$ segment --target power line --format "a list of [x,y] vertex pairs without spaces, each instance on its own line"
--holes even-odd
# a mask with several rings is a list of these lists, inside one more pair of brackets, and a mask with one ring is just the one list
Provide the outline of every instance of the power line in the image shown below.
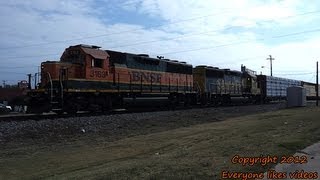
[[[220,47],[232,46],[233,45],[244,44],[254,42],[258,40],[266,40],[263,38],[259,38],[257,39],[244,41],[240,41],[232,43],[219,45],[218,46],[206,47],[194,49],[183,50],[179,51],[168,52],[162,53],[158,53],[162,55],[175,54],[184,52],[188,52],[201,50],[212,49]],[[294,33],[282,35],[270,37],[273,38],[280,38],[285,37],[298,35],[307,33],[316,32],[320,31],[320,29],[316,29],[312,30],[305,31]]]
[[[188,37],[196,35],[207,34],[213,32],[219,32],[223,30],[228,30],[233,28],[236,26],[227,26],[227,27],[219,29],[204,32],[196,33],[191,33],[186,35],[182,35],[178,37],[170,38],[161,40],[145,41],[140,42],[131,44],[125,44],[117,46],[111,47],[109,48],[113,48],[126,47],[135,45],[146,44],[157,42],[171,40],[178,39],[186,37]],[[320,10],[318,11],[307,12],[295,15],[279,18],[277,19],[284,19],[296,17],[301,16],[317,13],[320,13]],[[264,22],[275,21],[272,19],[268,20],[264,20],[259,22]],[[248,25],[250,24],[249,22]]]
[[312,77],[306,82],[313,82],[314,78],[315,80],[316,74],[317,73],[313,73]]
[[39,66],[31,65],[29,66],[13,66],[7,67],[9,66],[3,66],[5,67],[1,66],[0,68],[9,69],[17,69],[31,67],[37,67]]
[[276,74],[279,75],[286,75],[284,76],[289,75],[287,76],[292,75],[303,75],[314,74],[314,72],[309,72],[307,73],[299,73],[285,74]]
[[28,73],[24,73],[14,72],[0,71],[0,73],[4,73],[13,74],[21,74],[26,75]]
[[61,55],[61,53],[56,53],[52,54],[46,54],[38,55],[24,56],[13,56],[9,57],[11,56],[7,57],[1,57],[4,59],[13,59],[26,58],[41,57],[46,56]]
[[[166,41],[172,40],[179,39],[186,37],[194,36],[197,35],[206,34],[214,32],[218,32],[220,30],[216,30],[212,31],[208,31],[197,33],[191,33],[184,35],[183,35],[176,37],[170,38],[159,40],[144,41],[130,44],[125,44],[117,46],[110,47],[110,49],[115,48],[123,47],[127,47],[137,45],[146,44],[153,43],[157,42]],[[232,28],[233,27],[229,27],[228,29]]]
[[7,82],[11,82],[15,81],[15,82],[19,80],[10,80],[6,79],[5,81]]
[[308,30],[301,32],[294,33],[282,35],[276,36],[271,37],[273,38],[280,38],[290,36],[298,35],[308,33],[316,32],[320,31],[320,27],[319,29]]
[[237,62],[240,61],[241,61],[241,63],[254,59],[256,59],[261,58],[266,56],[264,55],[260,55],[258,56],[250,57],[238,59],[235,59],[231,61],[223,61],[223,63],[218,63],[216,64],[220,66],[224,65]]
[[[139,1],[128,1],[120,3],[118,4],[121,6],[136,5],[141,4],[145,1],[141,0],[137,0]],[[154,2],[150,3],[144,4],[144,7],[149,7],[159,4],[157,3]]]
[[218,45],[216,46],[206,47],[194,49],[183,50],[179,51],[174,51],[170,52],[160,53],[162,55],[176,54],[180,53],[189,52],[203,50],[212,49],[221,47],[225,47],[235,45],[247,43],[249,43],[252,41],[238,41],[240,42],[236,42],[227,44]]
[[[125,6],[133,4],[138,4],[144,2],[141,0],[137,0],[139,1],[128,1],[120,3],[121,6]],[[151,4],[156,4],[154,3],[153,3]]]

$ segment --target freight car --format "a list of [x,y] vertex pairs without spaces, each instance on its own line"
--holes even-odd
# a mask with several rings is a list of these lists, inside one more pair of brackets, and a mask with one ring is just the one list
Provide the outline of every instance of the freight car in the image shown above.
[[[305,88],[306,92],[307,100],[316,100],[316,84],[314,83],[306,82],[302,81],[302,86]],[[320,85],[318,87],[320,90]]]
[[262,75],[258,75],[258,85],[261,90],[262,99],[266,102],[273,100],[286,100],[287,92],[287,88],[290,87],[295,86],[299,86],[303,87],[306,91],[306,99],[309,100],[315,100],[316,98],[316,84],[314,83],[307,82],[296,80],[284,78],[270,76]]
[[164,100],[167,104],[174,106],[181,103],[188,104],[195,103],[195,93],[193,89],[192,65],[182,62],[165,59],[155,58],[151,58],[147,55],[143,54],[132,54],[106,50],[101,50],[99,46],[79,45],[71,46],[65,50],[59,61],[49,61],[41,63],[41,81],[37,89],[30,90],[28,94],[28,112],[44,112],[52,110],[58,113],[66,112],[70,113],[74,113],[80,110],[102,111],[106,111],[115,106],[122,106],[142,100]]
[[288,87],[297,86],[301,86],[302,84],[302,82],[301,81],[283,78],[270,76],[263,75],[259,75],[257,76],[258,82],[258,86],[261,90],[262,99],[265,101],[280,100],[285,100],[287,95],[287,91],[286,91]]

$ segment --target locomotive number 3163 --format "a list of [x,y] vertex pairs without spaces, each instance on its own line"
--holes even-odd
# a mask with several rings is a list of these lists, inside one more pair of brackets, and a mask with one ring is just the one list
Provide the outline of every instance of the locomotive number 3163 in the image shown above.
[[97,70],[91,70],[90,73],[90,77],[101,78],[105,78],[107,75],[107,71]]

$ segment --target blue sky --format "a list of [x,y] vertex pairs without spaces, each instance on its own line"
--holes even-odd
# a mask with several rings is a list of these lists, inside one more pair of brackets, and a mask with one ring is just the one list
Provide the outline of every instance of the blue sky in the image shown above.
[[105,49],[110,49],[128,52],[149,54],[152,56],[163,55],[167,58],[176,59],[196,65],[203,64],[239,70],[242,63],[243,64],[259,73],[269,74],[269,63],[266,59],[270,53],[275,59],[273,68],[275,76],[298,79],[309,81],[315,81],[315,62],[320,59],[318,47],[320,40],[320,4],[315,0],[306,1],[298,0],[199,0],[120,0],[85,0],[81,1],[71,0],[66,1],[56,0],[29,0],[21,1],[9,0],[0,3],[0,81],[5,80],[12,85],[19,80],[26,79],[26,74],[35,72],[42,61],[59,59],[64,49],[71,45],[80,44],[91,44],[98,45]]

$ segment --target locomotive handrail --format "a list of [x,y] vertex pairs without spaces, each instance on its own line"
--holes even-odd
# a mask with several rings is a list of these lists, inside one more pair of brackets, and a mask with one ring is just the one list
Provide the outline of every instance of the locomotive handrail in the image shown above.
[[121,74],[117,73],[118,77],[118,86],[117,89],[118,87],[118,92],[120,92],[120,75]]
[[61,92],[60,90],[61,94],[61,99],[63,99],[63,85],[62,80],[60,80],[60,84]]
[[63,76],[62,78],[63,74],[63,69],[60,69],[59,79],[60,87],[60,91],[61,95],[60,93],[61,101],[62,104],[61,104],[63,107],[63,97],[64,99],[63,94],[63,81],[62,83],[63,79]]
[[179,89],[179,79],[177,79],[177,83],[176,90],[178,93]]
[[160,82],[160,92],[162,92],[162,87],[161,78],[159,84]]
[[49,77],[50,85],[50,102],[52,102],[53,96],[53,85],[51,75],[48,71],[47,73],[48,77]]
[[171,92],[171,81],[169,76],[169,92]]
[[199,94],[199,91],[201,95],[202,92],[200,86],[198,82],[194,83],[196,84],[196,86],[198,94]]
[[129,87],[131,93],[132,91],[132,77],[131,73],[129,73],[130,80],[130,84]]
[[153,81],[152,83],[153,80],[151,75],[150,80],[150,84],[151,88],[150,86],[150,92],[152,92]]

